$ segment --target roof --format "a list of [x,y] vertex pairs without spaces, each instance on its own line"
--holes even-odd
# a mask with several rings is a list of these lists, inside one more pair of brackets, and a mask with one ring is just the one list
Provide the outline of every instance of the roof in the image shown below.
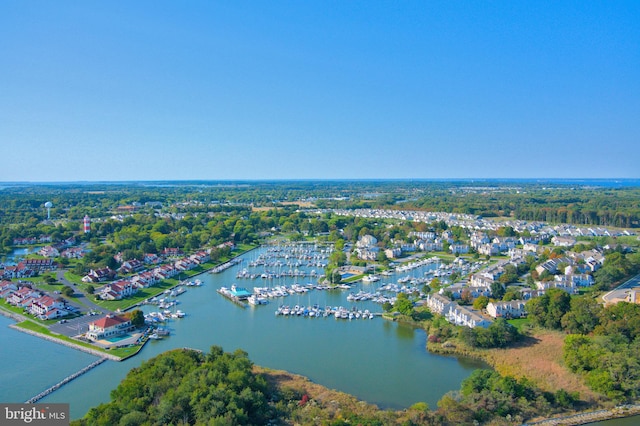
[[117,316],[106,316],[92,323],[90,323],[96,327],[104,329],[112,327],[130,321],[125,318]]

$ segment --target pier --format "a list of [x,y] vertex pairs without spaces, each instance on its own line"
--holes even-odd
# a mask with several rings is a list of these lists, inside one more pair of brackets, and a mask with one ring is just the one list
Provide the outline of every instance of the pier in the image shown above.
[[73,374],[68,376],[58,383],[26,401],[26,403],[34,403],[45,397],[76,378],[82,375],[101,364],[107,360],[107,358],[101,358]]
[[217,289],[216,291],[224,297],[230,300],[235,303],[239,306],[243,308],[247,308],[247,304],[243,302],[239,297],[234,296],[227,291],[225,291],[222,289]]

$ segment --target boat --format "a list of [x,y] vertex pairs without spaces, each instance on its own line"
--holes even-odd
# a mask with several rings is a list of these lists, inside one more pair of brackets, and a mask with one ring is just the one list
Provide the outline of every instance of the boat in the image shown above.
[[265,298],[254,294],[248,297],[247,300],[248,303],[255,306],[258,305],[264,305],[269,303],[267,299]]

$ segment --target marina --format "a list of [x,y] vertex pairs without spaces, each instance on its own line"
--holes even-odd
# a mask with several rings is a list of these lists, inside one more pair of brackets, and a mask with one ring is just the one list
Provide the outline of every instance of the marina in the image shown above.
[[[383,287],[390,289],[380,293],[392,297],[399,291],[415,291],[418,287],[397,282],[398,278],[408,274],[419,276],[436,264],[423,265],[409,272],[384,274],[378,271],[380,282],[343,284],[334,288],[321,284],[316,280],[287,277],[268,279],[245,280],[237,283],[237,287],[244,287],[250,296],[280,287],[289,295],[272,298],[257,296],[255,306],[248,297],[242,302],[245,309],[240,309],[226,297],[220,297],[222,287],[229,289],[237,280],[237,273],[245,268],[261,273],[264,266],[248,266],[270,247],[261,247],[243,256],[237,264],[219,273],[199,275],[200,287],[183,285],[185,291],[177,297],[178,303],[166,309],[175,312],[179,309],[187,315],[183,319],[166,317],[149,336],[149,342],[139,354],[120,363],[110,362],[102,364],[43,398],[42,402],[70,402],[72,419],[80,417],[91,407],[107,401],[110,393],[131,368],[160,353],[174,348],[187,347],[208,351],[213,344],[232,352],[238,348],[248,352],[252,361],[268,368],[281,369],[306,376],[314,382],[349,393],[383,408],[405,408],[420,400],[433,406],[446,391],[458,389],[461,382],[475,367],[485,365],[477,361],[438,356],[426,351],[427,337],[424,331],[401,324],[380,319],[381,305],[362,296],[366,293],[374,294]],[[177,298],[168,293],[139,307],[147,315],[165,310],[158,308],[162,298],[166,304]],[[50,385],[33,383],[26,392],[6,394],[4,400],[15,400],[9,395],[23,395],[18,401],[27,399]],[[291,309],[306,307],[308,315],[302,310],[299,315],[275,315],[275,310],[285,304]],[[45,373],[38,375],[50,383],[62,380],[45,368]],[[273,351],[274,347],[286,348],[292,345],[305,348],[303,357],[298,351]],[[47,366],[47,358],[31,355],[34,362]],[[340,319],[330,315],[327,307],[338,308]],[[327,344],[340,356],[326,357]],[[317,267],[304,264],[298,268],[308,273]],[[361,300],[346,300],[352,294]],[[367,309],[373,318],[363,317]],[[82,363],[75,367],[74,371],[88,364]],[[314,311],[315,305],[325,311]],[[8,328],[4,333],[16,333]],[[170,339],[159,333],[169,333]],[[372,368],[379,372],[371,375]]]

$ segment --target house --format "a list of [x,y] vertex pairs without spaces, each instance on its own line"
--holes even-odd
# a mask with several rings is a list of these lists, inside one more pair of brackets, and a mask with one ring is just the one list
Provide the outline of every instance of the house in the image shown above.
[[476,273],[471,276],[470,285],[473,287],[491,287],[495,280],[489,276],[483,273]]
[[443,288],[439,289],[439,294],[443,295],[446,291],[451,292],[454,299],[460,299],[464,291],[467,290],[472,298],[476,298],[481,296],[485,296],[489,297],[492,293],[490,287],[486,286],[474,286],[472,287],[468,286],[466,282],[458,282],[460,283],[455,283],[450,286]]
[[567,236],[554,236],[551,240],[554,246],[559,247],[571,247],[575,245],[577,241],[575,238]]
[[28,237],[24,238],[14,238],[13,243],[13,245],[27,245],[36,244],[37,240],[35,237]]
[[554,259],[550,259],[535,267],[536,272],[540,275],[546,271],[551,274],[555,274],[559,271],[558,270],[557,268],[559,263],[558,260]]
[[146,264],[158,264],[162,262],[161,258],[155,254],[151,253],[146,253],[143,258],[143,262]]
[[526,316],[525,304],[527,303],[523,300],[512,300],[514,301],[502,302],[489,302],[486,308],[488,314],[493,318],[504,318],[508,319],[513,318],[520,318]]
[[446,297],[438,294],[431,294],[427,295],[426,302],[427,307],[434,313],[443,315],[447,313],[452,305],[456,304],[450,300]]
[[154,269],[153,272],[156,277],[161,280],[164,280],[172,277],[178,274],[180,271],[175,268],[174,265],[164,265]]
[[469,246],[465,244],[451,244],[449,248],[450,252],[453,254],[465,254],[469,252]]
[[470,328],[480,327],[487,328],[491,323],[491,321],[485,318],[476,312],[466,307],[455,304],[450,306],[449,310],[445,315],[446,319],[450,322],[456,325],[469,327]]
[[11,294],[6,300],[9,303],[15,306],[22,307],[26,307],[30,305],[32,299],[40,297],[40,293],[39,292],[28,287],[24,286],[13,292]]
[[198,264],[202,264],[210,261],[212,259],[211,258],[210,254],[205,251],[200,251],[188,257],[190,258],[190,259]]
[[44,295],[33,301],[29,309],[30,313],[43,319],[50,319],[62,317],[68,315],[69,312],[65,309],[66,307],[63,301],[55,299],[53,297]]
[[13,292],[17,290],[17,287],[13,282],[9,281],[4,281],[0,282],[0,297],[6,300],[8,296]]
[[491,256],[496,255],[500,253],[500,248],[498,244],[488,243],[487,244],[483,244],[478,246],[476,250],[477,250],[478,254]]
[[402,253],[402,250],[398,247],[394,247],[396,248],[386,249],[384,253],[388,259],[394,259],[400,257]]
[[134,276],[131,280],[138,288],[146,288],[154,285],[158,283],[159,279],[154,271],[147,271],[140,274]]
[[29,269],[37,273],[45,272],[48,271],[57,269],[57,264],[54,263],[53,259],[25,259],[18,263],[19,268]]
[[104,286],[100,293],[101,297],[106,300],[119,300],[131,296],[137,292],[138,288],[132,282],[123,280],[117,282],[111,283]]
[[185,271],[193,269],[197,267],[198,265],[196,262],[188,258],[184,258],[179,260],[174,263],[174,267],[179,271]]
[[82,281],[87,283],[92,282],[103,282],[112,279],[116,276],[116,272],[107,267],[94,270],[92,269],[86,276],[82,278]]
[[118,270],[118,272],[125,274],[128,274],[137,272],[143,270],[145,267],[143,263],[139,260],[135,259],[130,259],[132,260],[124,261]]
[[85,253],[83,249],[80,247],[73,247],[65,250],[61,253],[61,257],[62,256],[69,259],[79,259],[83,258]]
[[89,324],[89,329],[86,335],[87,339],[95,341],[124,334],[133,329],[131,321],[121,316],[108,315]]
[[166,257],[178,257],[183,255],[183,251],[178,248],[166,248],[162,251],[162,255]]
[[502,252],[508,251],[510,249],[515,248],[516,243],[516,239],[512,237],[495,237],[492,241],[492,243],[497,245],[499,251]]
[[60,252],[55,248],[51,246],[46,246],[41,249],[37,252],[42,256],[48,258],[54,258],[60,256]]

